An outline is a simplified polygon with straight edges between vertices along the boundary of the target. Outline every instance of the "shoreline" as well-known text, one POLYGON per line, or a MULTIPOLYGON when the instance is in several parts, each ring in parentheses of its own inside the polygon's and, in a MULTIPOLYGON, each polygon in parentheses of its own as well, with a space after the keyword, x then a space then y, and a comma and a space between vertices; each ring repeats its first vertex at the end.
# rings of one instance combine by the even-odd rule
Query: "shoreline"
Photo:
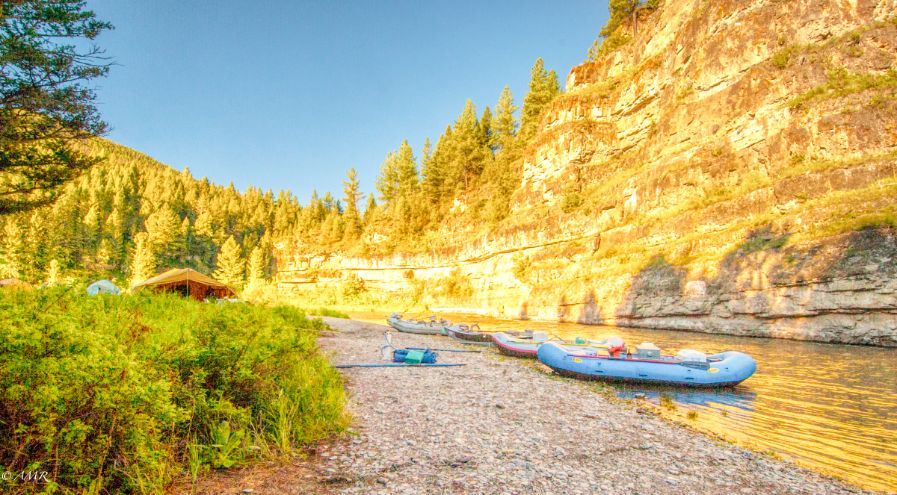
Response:
MULTIPOLYGON (((788 342, 797 342, 867 348, 890 349, 897 349, 897 345, 855 342, 846 342, 779 335, 765 335, 745 333, 709 331, 693 328, 682 328, 671 326, 653 325, 621 324, 616 320, 599 323, 561 319, 552 319, 531 317, 523 318, 504 317, 491 312, 485 309, 471 308, 424 308, 414 307, 399 312, 400 314, 425 316, 430 315, 452 315, 481 318, 502 322, 513 322, 541 324, 581 325, 591 327, 601 327, 644 330, 654 330, 668 332, 677 332, 689 334, 758 339, 767 339, 788 342)), ((390 312, 373 310, 370 306, 362 305, 332 305, 328 307, 345 313, 353 318, 360 315, 382 314, 384 319, 390 312)), ((302 309, 307 305, 297 304, 302 309)))
MULTIPOLYGON (((678 493, 720 489, 732 493, 809 494, 870 493, 836 479, 739 446, 668 417, 647 404, 631 403, 607 396, 584 382, 562 379, 489 351, 481 353, 439 353, 440 362, 461 362, 467 366, 455 368, 375 369, 343 369, 355 433, 349 440, 333 442, 320 452, 322 475, 337 479, 329 483, 334 493, 595 493, 678 493)), ((334 363, 380 362, 379 349, 386 326, 369 322, 323 318, 335 331, 320 335, 319 343, 334 363)), ((435 337, 393 333, 396 347, 419 346, 460 349, 460 344, 435 337)))

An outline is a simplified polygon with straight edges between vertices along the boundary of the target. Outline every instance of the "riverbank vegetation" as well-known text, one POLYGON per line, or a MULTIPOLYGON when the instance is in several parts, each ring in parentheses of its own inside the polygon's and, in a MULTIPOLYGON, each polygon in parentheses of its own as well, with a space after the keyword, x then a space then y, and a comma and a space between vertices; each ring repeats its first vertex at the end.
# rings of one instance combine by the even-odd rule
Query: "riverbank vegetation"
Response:
MULTIPOLYGON (((289 307, 268 308, 241 304, 206 304, 170 295, 117 297, 84 295, 81 290, 55 288, 46 290, 0 290, 0 415, 0 457, 7 471, 47 472, 49 483, 39 488, 60 493, 161 493, 174 479, 196 478, 205 470, 233 467, 260 458, 282 455, 345 429, 343 384, 337 372, 327 364, 314 343, 323 323, 289 307)), ((3 488, 4 492, 29 492, 35 486, 10 480, 3 488)))

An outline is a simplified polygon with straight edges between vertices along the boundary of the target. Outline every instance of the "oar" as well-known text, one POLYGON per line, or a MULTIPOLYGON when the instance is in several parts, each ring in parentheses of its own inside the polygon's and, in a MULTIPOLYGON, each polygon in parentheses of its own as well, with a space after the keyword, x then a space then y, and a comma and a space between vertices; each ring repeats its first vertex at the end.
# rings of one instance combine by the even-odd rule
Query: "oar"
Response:
POLYGON ((359 364, 338 364, 333 367, 341 369, 350 368, 374 368, 385 367, 383 368, 392 367, 448 367, 465 366, 465 363, 423 363, 419 364, 401 363, 363 363, 359 364))
POLYGON ((447 352, 470 353, 479 353, 483 351, 478 350, 453 349, 428 348, 417 348, 411 347, 406 349, 415 350, 429 350, 443 352, 447 352))

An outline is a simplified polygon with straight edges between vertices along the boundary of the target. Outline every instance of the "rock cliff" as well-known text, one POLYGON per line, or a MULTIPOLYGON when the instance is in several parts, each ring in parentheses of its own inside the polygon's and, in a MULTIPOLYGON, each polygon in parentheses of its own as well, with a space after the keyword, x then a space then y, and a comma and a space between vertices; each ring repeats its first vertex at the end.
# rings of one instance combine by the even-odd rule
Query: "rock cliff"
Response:
POLYGON ((897 113, 897 0, 810 1, 666 0, 657 11, 643 14, 629 42, 595 61, 572 68, 564 92, 545 113, 535 144, 528 150, 509 219, 490 232, 469 240, 457 235, 454 249, 376 259, 347 258, 337 253, 309 256, 293 245, 280 244, 278 281, 284 290, 363 279, 368 290, 408 292, 426 306, 464 308, 507 317, 563 320, 838 342, 897 346, 897 113))

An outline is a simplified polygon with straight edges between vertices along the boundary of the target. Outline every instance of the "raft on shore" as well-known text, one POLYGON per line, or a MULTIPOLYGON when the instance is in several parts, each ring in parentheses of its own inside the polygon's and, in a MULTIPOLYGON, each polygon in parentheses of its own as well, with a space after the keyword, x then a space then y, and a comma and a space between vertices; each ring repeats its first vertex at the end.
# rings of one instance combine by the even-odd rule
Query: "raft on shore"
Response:
POLYGON ((444 327, 452 324, 444 320, 439 320, 431 316, 428 321, 424 321, 407 319, 403 319, 400 314, 394 313, 387 318, 388 324, 393 328, 401 332, 407 333, 429 335, 439 335, 444 334, 444 327))
POLYGON ((444 326, 444 333, 454 339, 476 344, 491 345, 493 342, 492 336, 487 333, 479 332, 479 326, 475 323, 472 325, 461 324, 444 326))
POLYGON ((724 387, 737 385, 751 376, 756 371, 756 362, 749 355, 735 351, 728 351, 708 356, 696 351, 682 351, 676 356, 659 355, 655 357, 645 357, 623 354, 615 356, 607 353, 591 352, 584 348, 571 348, 552 342, 545 342, 538 346, 537 353, 538 360, 553 369, 557 373, 578 378, 594 380, 633 382, 700 387, 724 387))

